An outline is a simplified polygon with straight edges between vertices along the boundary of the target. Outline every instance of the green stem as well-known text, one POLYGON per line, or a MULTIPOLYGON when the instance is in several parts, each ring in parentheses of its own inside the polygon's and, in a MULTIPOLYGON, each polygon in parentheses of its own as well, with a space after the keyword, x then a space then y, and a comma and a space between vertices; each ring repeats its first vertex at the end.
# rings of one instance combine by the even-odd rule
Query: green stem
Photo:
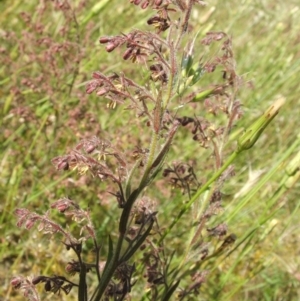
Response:
POLYGON ((122 247, 126 235, 127 229, 127 225, 131 210, 134 203, 140 193, 140 189, 135 189, 132 193, 128 199, 125 207, 123 211, 120 219, 119 228, 119 237, 116 248, 113 255, 111 259, 107 264, 109 265, 105 269, 101 281, 97 289, 97 293, 93 299, 95 301, 99 301, 101 298, 118 265, 119 260, 122 247))
POLYGON ((175 74, 178 72, 176 64, 176 54, 173 45, 170 45, 170 62, 171 70, 170 70, 168 83, 166 99, 165 100, 163 106, 164 109, 167 109, 169 103, 172 97, 173 86, 176 84, 174 82, 175 74))
POLYGON ((153 163, 157 147, 158 140, 159 138, 159 136, 153 129, 152 133, 152 137, 151 141, 150 150, 144 173, 141 181, 139 187, 139 189, 143 189, 148 181, 150 170, 151 172, 151 167, 153 163))
POLYGON ((114 252, 113 256, 109 262, 107 263, 108 265, 104 272, 100 282, 97 288, 97 292, 92 300, 96 301, 100 301, 103 294, 116 268, 116 264, 118 261, 118 259, 120 252, 122 246, 123 238, 121 238, 122 235, 120 234, 118 242, 116 247, 116 251, 114 252))
POLYGON ((178 82, 178 74, 177 53, 183 37, 186 32, 189 20, 193 5, 193 1, 189 0, 186 5, 186 8, 184 13, 180 19, 180 23, 178 27, 179 33, 177 34, 177 38, 175 42, 169 40, 170 56, 170 63, 171 69, 170 71, 168 84, 167 95, 163 105, 164 109, 167 109, 169 103, 172 98, 172 94, 174 86, 176 86, 178 82))
MULTIPOLYGON (((235 159, 239 153, 235 151, 231 155, 221 168, 201 187, 200 187, 194 195, 190 200, 190 201, 183 206, 178 215, 173 221, 172 223, 162 236, 160 240, 161 243, 164 239, 170 232, 174 226, 175 226, 182 216, 192 205, 199 197, 202 193, 206 191, 212 183, 220 177, 220 176, 228 167, 235 159)), ((205 210, 206 206, 206 204, 209 200, 208 197, 205 201, 205 205, 204 203, 201 210, 205 210)))

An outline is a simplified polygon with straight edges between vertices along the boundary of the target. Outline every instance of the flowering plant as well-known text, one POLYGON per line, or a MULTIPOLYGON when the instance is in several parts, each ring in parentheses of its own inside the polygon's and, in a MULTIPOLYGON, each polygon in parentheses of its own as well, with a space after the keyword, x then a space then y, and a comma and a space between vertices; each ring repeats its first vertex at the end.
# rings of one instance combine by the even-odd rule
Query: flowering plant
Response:
POLYGON ((136 146, 132 163, 125 152, 109 141, 95 137, 84 139, 68 154, 54 158, 52 162, 58 170, 77 170, 81 175, 89 173, 96 179, 110 182, 115 190, 109 193, 114 196, 120 211, 117 227, 117 237, 109 236, 106 242, 98 242, 96 222, 92 219, 89 209, 81 208, 76 201, 64 197, 52 204, 50 209, 55 209, 80 227, 79 235, 75 236, 51 217, 50 211, 41 215, 23 208, 16 210, 19 227, 23 226, 28 230, 37 225, 39 231, 49 235, 60 235, 67 250, 72 250, 77 257, 66 264, 66 272, 71 275, 79 274, 78 282, 72 281, 63 276, 48 276, 40 275, 30 280, 17 275, 11 282, 14 287, 22 289, 29 300, 36 301, 41 300, 35 287, 42 282, 46 291, 69 294, 74 287, 78 289, 78 301, 123 300, 134 294, 134 290, 143 275, 146 280, 148 289, 138 296, 144 300, 170 300, 176 293, 180 301, 198 293, 201 286, 209 276, 209 269, 202 267, 209 259, 225 255, 236 239, 236 235, 228 232, 228 225, 222 221, 212 227, 207 226, 211 218, 222 213, 222 187, 227 180, 234 175, 233 160, 243 151, 252 147, 264 129, 277 114, 282 102, 273 106, 251 127, 238 140, 238 146, 227 159, 224 150, 231 132, 237 121, 242 115, 241 103, 236 97, 243 80, 236 72, 231 38, 223 32, 209 32, 199 44, 195 37, 188 39, 192 32, 190 21, 192 10, 196 5, 204 5, 204 1, 194 0, 131 0, 133 4, 143 9, 153 9, 155 14, 146 21, 153 31, 134 30, 125 34, 101 37, 100 42, 107 52, 121 52, 122 59, 141 65, 145 74, 143 81, 133 80, 123 72, 107 74, 95 71, 86 86, 86 94, 94 93, 108 102, 107 106, 112 109, 121 105, 132 111, 143 120, 150 137, 148 146, 136 146), (166 158, 172 146, 177 143, 175 139, 177 133, 184 127, 198 146, 212 152, 214 161, 213 174, 199 182, 199 173, 194 170, 193 164, 178 162, 165 166, 166 158), (187 196, 187 200, 182 202, 180 209, 167 226, 161 227, 158 217, 159 209, 154 207, 154 203, 146 194, 146 190, 157 178, 161 171, 167 182, 187 196), (174 254, 168 248, 166 242, 169 234, 204 193, 200 206, 193 216, 193 228, 179 264, 175 266, 172 260, 174 254), (208 46, 216 42, 221 42, 220 54, 205 62, 200 59, 196 60, 195 45, 208 46), (203 76, 221 69, 221 83, 199 88, 198 85, 203 76), (92 241, 96 258, 94 262, 86 262, 83 245, 92 241), (195 110, 203 102, 206 111, 189 116, 180 115, 180 107, 191 107, 195 110), (94 271, 97 285, 90 285, 88 275, 94 271), (209 239, 216 239, 219 243, 215 248, 209 249, 209 239), (101 251, 106 243, 108 251, 106 255, 101 251), (205 118, 210 112, 216 119, 205 118), (136 261, 137 253, 143 255, 136 261), (191 275, 191 281, 185 281, 191 275))

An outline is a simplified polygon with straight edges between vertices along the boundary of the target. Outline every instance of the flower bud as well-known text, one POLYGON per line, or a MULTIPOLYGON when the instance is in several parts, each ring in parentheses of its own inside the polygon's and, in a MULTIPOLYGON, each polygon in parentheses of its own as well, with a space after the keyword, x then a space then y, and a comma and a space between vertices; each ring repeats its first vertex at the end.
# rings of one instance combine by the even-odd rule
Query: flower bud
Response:
POLYGON ((284 104, 285 100, 282 96, 281 98, 277 100, 274 104, 265 111, 265 113, 248 128, 246 130, 238 140, 238 147, 237 152, 241 152, 241 151, 249 149, 255 144, 259 137, 268 125, 278 113, 280 108, 284 104))
POLYGON ((99 41, 101 44, 105 44, 111 41, 111 38, 109 37, 101 37, 99 40, 99 41))
POLYGON ((51 291, 52 287, 50 280, 49 280, 47 281, 46 282, 44 288, 46 292, 51 291))
POLYGON ((216 89, 217 88, 211 88, 213 89, 208 89, 201 92, 196 95, 192 100, 192 102, 198 102, 204 100, 214 93, 216 89))
POLYGON ((105 48, 107 52, 111 52, 116 48, 118 47, 118 42, 117 44, 113 42, 109 42, 105 48))
POLYGON ((34 277, 32 281, 32 284, 35 285, 40 283, 41 282, 46 282, 44 281, 48 278, 44 276, 36 276, 38 277, 34 277))
POLYGON ((131 56, 134 49, 132 48, 128 48, 123 55, 123 59, 126 60, 128 60, 131 56))
POLYGON ((186 76, 190 76, 192 72, 193 56, 191 53, 185 53, 182 59, 181 66, 182 71, 182 75, 186 77, 186 76))
POLYGON ((99 72, 93 72, 92 77, 95 79, 103 79, 103 75, 99 72))
POLYGON ((34 226, 36 220, 33 218, 28 219, 25 223, 25 227, 28 231, 29 230, 34 226))
POLYGON ((106 94, 108 91, 107 89, 103 88, 101 89, 99 89, 96 94, 97 96, 101 96, 106 94))
POLYGON ((19 289, 21 287, 23 280, 21 277, 15 277, 10 281, 12 282, 10 282, 12 286, 16 289, 19 289))
POLYGON ((203 69, 202 65, 197 65, 199 66, 194 66, 190 69, 193 71, 193 76, 191 81, 189 85, 191 86, 195 84, 201 79, 205 72, 204 67, 203 69))
POLYGON ((149 6, 149 2, 150 1, 146 0, 141 4, 141 8, 144 9, 145 9, 149 6))
POLYGON ((92 81, 86 84, 86 92, 87 94, 91 94, 93 92, 97 89, 98 85, 97 81, 92 81))

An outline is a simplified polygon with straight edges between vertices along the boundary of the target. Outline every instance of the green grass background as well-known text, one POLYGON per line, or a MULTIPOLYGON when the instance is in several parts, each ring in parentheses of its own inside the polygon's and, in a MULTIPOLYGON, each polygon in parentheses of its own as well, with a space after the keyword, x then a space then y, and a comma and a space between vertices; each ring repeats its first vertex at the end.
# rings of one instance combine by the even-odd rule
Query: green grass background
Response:
MULTIPOLYGON (((60 246, 59 239, 50 242, 36 231, 27 231, 17 228, 13 212, 15 208, 24 207, 43 213, 51 202, 63 196, 74 198, 83 206, 89 205, 99 222, 99 237, 104 239, 108 233, 115 234, 114 222, 119 213, 116 204, 105 193, 106 185, 85 177, 82 183, 76 174, 55 172, 50 159, 68 152, 82 137, 96 135, 113 140, 124 148, 132 148, 135 141, 147 141, 147 135, 121 106, 113 110, 106 109, 106 102, 92 95, 85 95, 84 82, 88 80, 93 71, 109 72, 122 70, 136 78, 143 76, 134 66, 118 57, 118 52, 108 55, 98 43, 99 36, 126 33, 135 28, 146 28, 145 23, 152 10, 141 11, 124 0, 90 0, 77 16, 80 34, 80 44, 84 51, 72 93, 68 94, 62 82, 49 84, 61 86, 50 96, 44 91, 37 93, 22 85, 23 75, 35 77, 46 70, 40 65, 30 64, 18 51, 15 39, 5 37, 5 31, 14 31, 17 39, 21 39, 26 43, 24 24, 18 14, 24 10, 35 18, 39 1, 27 1, 0 1, 0 19, 1 61, 7 56, 14 64, 3 61, 0 67, 0 203, 0 227, 1 233, 0 258, 1 300, 20 300, 25 299, 12 290, 9 284, 12 275, 29 275, 62 273, 65 262, 72 258, 60 246), (31 117, 27 119, 15 110, 20 107, 28 109, 31 117), (19 87, 21 95, 17 96, 10 91, 14 87, 19 87)), ((235 250, 227 257, 213 263, 209 280, 201 289, 200 299, 207 300, 299 300, 300 279, 299 210, 299 183, 285 187, 285 165, 300 151, 299 122, 300 26, 300 10, 298 1, 208 1, 206 7, 195 10, 192 16, 192 24, 200 39, 208 31, 223 31, 232 36, 238 73, 252 85, 244 85, 239 94, 245 114, 238 124, 239 128, 245 128, 280 96, 286 97, 286 104, 252 149, 242 154, 236 163, 236 175, 224 188, 224 193, 228 196, 224 202, 224 217, 230 228, 238 237, 235 250), (233 198, 246 184, 256 171, 263 171, 261 178, 244 196, 233 198)), ((179 160, 198 160, 201 167, 201 156, 209 156, 182 133, 178 136, 168 161, 179 160)), ((59 41, 59 29, 64 19, 59 12, 53 10, 44 16, 43 22, 51 36, 59 41)), ((156 197, 161 200, 160 221, 167 228, 170 214, 180 207, 157 192, 156 197)), ((188 213, 169 239, 172 246, 177 247, 181 244, 182 234, 190 224, 188 213)), ((66 297, 48 294, 43 300, 62 300, 66 297)), ((73 79, 69 73, 60 79, 68 84, 73 79)), ((206 52, 200 42, 195 45, 199 54, 206 52)), ((179 194, 171 197, 181 199, 179 194)), ((140 300, 134 294, 133 300, 140 300)))

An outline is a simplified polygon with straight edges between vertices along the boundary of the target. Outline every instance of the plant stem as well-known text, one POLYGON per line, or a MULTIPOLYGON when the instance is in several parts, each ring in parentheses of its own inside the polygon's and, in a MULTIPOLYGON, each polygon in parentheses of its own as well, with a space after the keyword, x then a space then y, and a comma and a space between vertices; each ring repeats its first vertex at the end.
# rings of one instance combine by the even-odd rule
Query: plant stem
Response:
MULTIPOLYGON (((97 292, 94 298, 91 299, 94 301, 99 301, 101 298, 118 265, 122 247, 127 231, 127 226, 130 215, 131 210, 133 205, 140 194, 147 184, 149 179, 149 175, 154 160, 158 142, 159 138, 159 134, 153 128, 150 147, 150 151, 144 172, 138 188, 132 192, 127 200, 120 219, 119 226, 119 236, 116 248, 110 262, 106 263, 109 265, 105 269, 100 283, 97 289, 97 292)), ((163 108, 160 108, 161 112, 159 113, 162 114, 164 110, 163 108)))
POLYGON ((139 186, 139 189, 143 189, 146 185, 148 181, 149 175, 156 151, 157 147, 158 140, 159 138, 159 134, 155 133, 154 129, 152 132, 151 144, 150 147, 150 151, 146 165, 142 179, 139 186))
POLYGON ((97 289, 97 293, 92 300, 95 301, 100 301, 101 298, 115 271, 118 266, 119 259, 123 243, 126 235, 127 229, 127 225, 131 210, 134 203, 140 193, 140 189, 135 189, 132 193, 128 199, 125 207, 123 211, 120 219, 119 228, 119 236, 118 241, 111 260, 107 264, 109 265, 105 269, 99 285, 97 289))

